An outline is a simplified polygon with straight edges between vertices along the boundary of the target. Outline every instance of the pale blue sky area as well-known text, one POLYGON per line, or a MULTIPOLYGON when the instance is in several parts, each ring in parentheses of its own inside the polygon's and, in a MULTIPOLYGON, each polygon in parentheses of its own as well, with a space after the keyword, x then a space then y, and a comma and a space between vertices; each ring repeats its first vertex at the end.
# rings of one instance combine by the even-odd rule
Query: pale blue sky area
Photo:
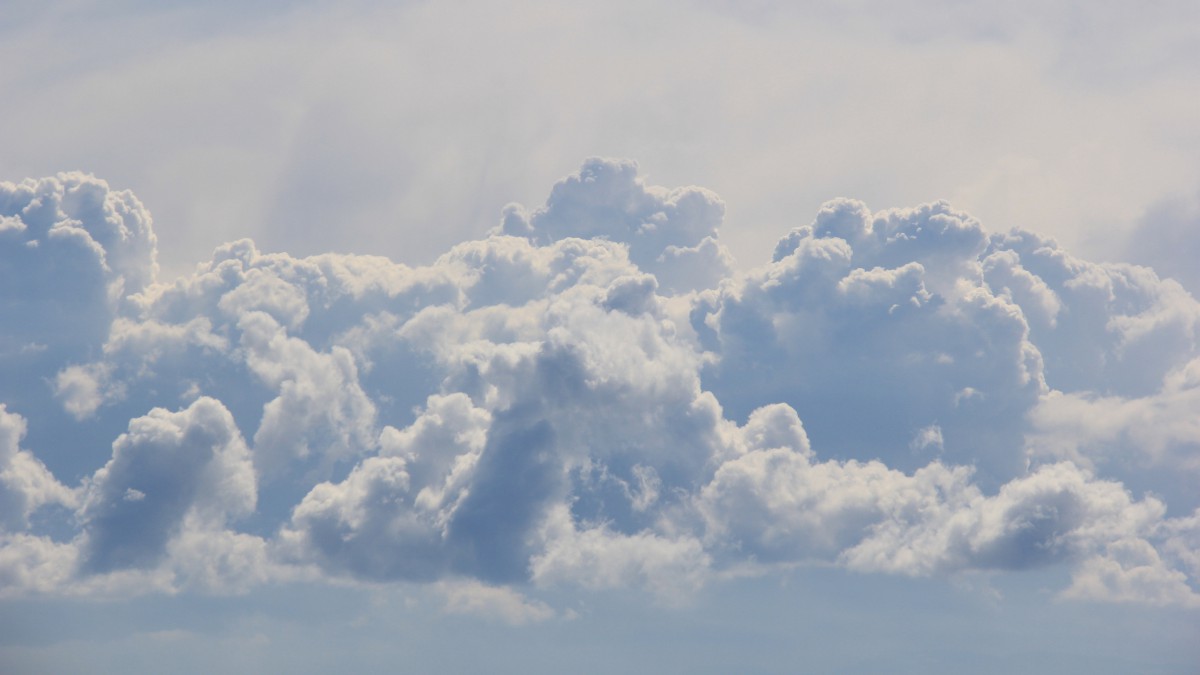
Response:
POLYGON ((573 672, 754 673, 807 672, 874 673, 982 672, 1125 673, 1185 673, 1200 656, 1192 639, 1195 618, 1189 613, 1106 605, 1053 603, 1033 590, 1016 588, 998 599, 938 581, 910 580, 900 585, 887 578, 814 570, 787 574, 784 580, 739 580, 703 592, 687 607, 661 608, 628 591, 593 594, 568 599, 578 610, 577 618, 533 626, 514 626, 473 616, 448 615, 418 600, 420 592, 408 587, 370 591, 339 588, 288 587, 260 590, 243 598, 151 597, 101 605, 70 600, 16 601, 2 607, 6 639, 0 653, 16 672, 179 673, 354 670, 358 672, 539 673, 573 672))

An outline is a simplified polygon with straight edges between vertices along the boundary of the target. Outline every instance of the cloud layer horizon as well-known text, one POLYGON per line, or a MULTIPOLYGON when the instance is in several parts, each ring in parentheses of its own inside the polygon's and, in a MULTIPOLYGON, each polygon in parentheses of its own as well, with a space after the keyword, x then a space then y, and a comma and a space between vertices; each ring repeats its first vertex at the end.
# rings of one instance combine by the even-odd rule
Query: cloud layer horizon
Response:
POLYGON ((588 159, 535 209, 512 204, 486 238, 460 243, 428 266, 411 267, 374 255, 265 253, 245 238, 220 247, 189 276, 159 280, 151 213, 134 195, 81 172, 0 184, 4 327, 0 347, 0 596, 55 595, 107 597, 132 593, 238 593, 273 582, 441 584, 449 604, 503 606, 513 622, 543 620, 564 611, 523 595, 541 588, 644 588, 662 603, 684 603, 699 588, 745 574, 766 575, 803 565, 832 565, 868 573, 951 578, 1062 566, 1071 580, 1055 594, 1070 599, 1200 607, 1200 497, 1193 489, 1199 469, 1200 305, 1179 283, 1136 265, 1082 261, 1037 232, 996 232, 945 202, 875 212, 851 198, 828 201, 809 223, 786 231, 758 265, 740 269, 720 239, 725 204, 708 189, 648 186, 631 160, 588 159))

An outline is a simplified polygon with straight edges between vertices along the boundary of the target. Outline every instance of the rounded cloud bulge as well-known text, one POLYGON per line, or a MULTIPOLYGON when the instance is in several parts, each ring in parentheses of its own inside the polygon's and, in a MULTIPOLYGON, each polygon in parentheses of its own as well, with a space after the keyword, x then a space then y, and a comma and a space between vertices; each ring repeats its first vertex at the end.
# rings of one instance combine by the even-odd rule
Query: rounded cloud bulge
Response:
POLYGON ((189 274, 171 281, 157 278, 152 220, 137 198, 81 173, 0 185, 0 268, 4 277, 0 403, 0 594, 231 593, 280 582, 427 584, 450 594, 456 608, 491 597, 527 620, 543 620, 561 611, 523 593, 635 588, 671 605, 727 578, 830 564, 866 573, 945 578, 1062 569, 1071 580, 1055 590, 1061 598, 1200 607, 1200 498, 1189 488, 1200 475, 1200 430, 1188 412, 1200 386, 1199 304, 1181 285, 1142 266, 1083 261, 1036 232, 996 230, 943 201, 878 211, 852 199, 833 199, 740 269, 720 239, 725 203, 705 188, 650 186, 632 161, 593 158, 554 185, 542 206, 509 205, 486 237, 457 244, 428 266, 407 266, 377 255, 267 253, 247 239, 224 244, 189 274))

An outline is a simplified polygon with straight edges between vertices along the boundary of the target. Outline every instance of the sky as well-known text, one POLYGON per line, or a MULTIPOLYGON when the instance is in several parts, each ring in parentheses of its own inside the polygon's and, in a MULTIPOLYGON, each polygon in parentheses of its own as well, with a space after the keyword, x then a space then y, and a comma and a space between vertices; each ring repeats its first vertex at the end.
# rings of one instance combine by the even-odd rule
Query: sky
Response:
POLYGON ((5 1, 0 29, 0 524, 0 671, 16 673, 303 672, 927 672, 1185 673, 1200 663, 1200 271, 1200 7, 1191 2, 1118 3, 822 2, 187 2, 5 1))

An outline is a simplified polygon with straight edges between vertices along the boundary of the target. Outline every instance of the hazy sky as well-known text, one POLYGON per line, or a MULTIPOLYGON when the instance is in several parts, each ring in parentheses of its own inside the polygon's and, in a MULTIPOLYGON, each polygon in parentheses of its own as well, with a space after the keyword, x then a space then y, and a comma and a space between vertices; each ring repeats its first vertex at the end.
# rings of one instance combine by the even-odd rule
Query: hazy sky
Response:
POLYGON ((6 2, 0 10, 0 665, 4 673, 183 672, 1186 672, 1200 661, 1200 344, 1200 7, 1193 2, 1118 3, 650 2, 6 2))

